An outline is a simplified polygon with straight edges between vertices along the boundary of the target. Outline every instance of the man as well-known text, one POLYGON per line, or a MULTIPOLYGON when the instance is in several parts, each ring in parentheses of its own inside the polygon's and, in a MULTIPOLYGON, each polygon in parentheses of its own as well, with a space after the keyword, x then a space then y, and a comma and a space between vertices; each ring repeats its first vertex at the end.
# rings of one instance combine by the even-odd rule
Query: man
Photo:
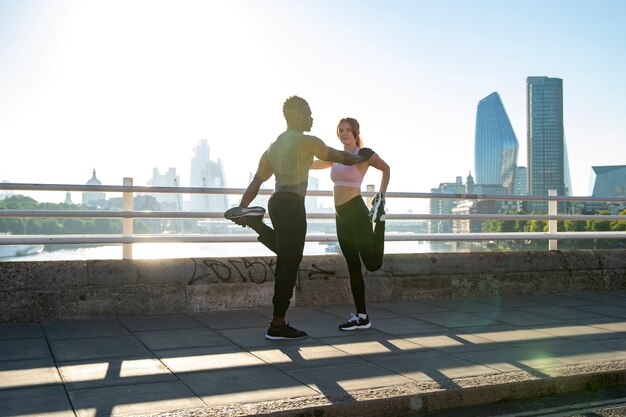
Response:
POLYGON ((285 320, 286 312, 289 306, 303 253, 307 226, 304 200, 308 183, 308 173, 313 161, 314 156, 322 160, 351 165, 368 160, 374 152, 370 149, 364 148, 356 155, 328 147, 321 139, 303 133, 311 130, 313 121, 311 110, 307 102, 302 97, 292 96, 287 99, 283 106, 283 113, 287 123, 287 130, 280 135, 261 156, 256 174, 244 193, 239 206, 225 212, 225 217, 243 226, 248 225, 260 234, 258 240, 277 254, 273 303, 273 317, 265 337, 272 340, 305 338, 307 334, 290 326, 285 320), (269 179, 274 174, 276 183, 274 192, 268 203, 269 213, 274 229, 264 224, 262 218, 265 210, 259 207, 247 208, 257 195, 262 183, 269 179))

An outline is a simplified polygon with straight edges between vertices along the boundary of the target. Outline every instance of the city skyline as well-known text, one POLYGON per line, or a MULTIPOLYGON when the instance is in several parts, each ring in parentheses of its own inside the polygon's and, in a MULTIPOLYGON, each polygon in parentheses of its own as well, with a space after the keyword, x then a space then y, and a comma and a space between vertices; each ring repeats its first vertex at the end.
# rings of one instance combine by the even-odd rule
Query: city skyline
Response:
MULTIPOLYGON (((104 1, 0 0, 0 96, 0 136, 3 146, 0 180, 29 183, 84 183, 94 167, 102 184, 121 184, 122 177, 133 177, 136 184, 147 184, 154 167, 177 167, 182 181, 189 177, 189 151, 199 139, 207 139, 213 154, 222 158, 229 187, 245 188, 262 152, 286 126, 280 109, 285 98, 296 93, 309 101, 313 111, 313 133, 337 148, 335 125, 342 116, 358 118, 366 145, 375 149, 392 168, 389 190, 423 192, 472 171, 476 101, 493 91, 499 92, 518 140, 526 136, 525 78, 538 75, 564 79, 564 116, 574 195, 589 195, 592 166, 624 165, 625 144, 626 72, 626 30, 621 22, 626 5, 619 1, 531 1, 520 4, 486 0, 478 5, 460 1, 334 2, 244 1, 104 1)), ((526 144, 521 142, 517 165, 527 166, 526 144)), ((318 173, 321 189, 332 188, 327 176, 318 173)), ((365 177, 368 184, 380 183, 375 171, 365 177)), ((403 212, 393 201, 389 210, 403 212)))

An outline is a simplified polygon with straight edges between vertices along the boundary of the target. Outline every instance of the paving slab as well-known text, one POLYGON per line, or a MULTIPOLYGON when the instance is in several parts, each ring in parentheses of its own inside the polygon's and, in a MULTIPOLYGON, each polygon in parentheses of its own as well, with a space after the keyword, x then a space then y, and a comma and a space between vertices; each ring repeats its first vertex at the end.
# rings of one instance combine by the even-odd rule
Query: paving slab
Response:
POLYGON ((476 313, 470 314, 458 311, 448 311, 450 312, 434 313, 430 313, 414 315, 412 317, 436 324, 443 327, 456 328, 470 326, 481 326, 501 323, 494 318, 495 314, 489 313, 476 313))
POLYGON ((43 322, 42 326, 47 338, 50 340, 73 339, 82 339, 91 337, 127 336, 131 334, 120 322, 114 319, 97 319, 95 320, 67 320, 43 322))
POLYGON ((493 316, 486 313, 476 313, 476 316, 490 319, 496 323, 500 323, 511 324, 524 327, 548 324, 562 322, 558 317, 551 316, 548 314, 536 314, 518 309, 516 310, 502 310, 493 316))
POLYGON ((345 394, 355 390, 364 390, 382 387, 386 387, 410 383, 411 379, 397 373, 371 363, 364 363, 364 364, 332 366, 290 370, 286 371, 286 373, 317 392, 321 393, 328 397, 339 394, 345 394))
POLYGON ((62 376, 68 390, 74 391, 84 389, 98 388, 114 386, 144 384, 148 383, 174 381, 178 379, 162 362, 156 359, 150 359, 126 357, 122 359, 106 359, 72 362, 65 362, 57 364, 59 371, 62 376))
POLYGON ((331 366, 363 364, 366 362, 361 359, 328 344, 318 344, 309 346, 277 346, 274 348, 267 348, 250 351, 252 354, 266 363, 271 365, 281 370, 288 370, 331 366))
POLYGON ((368 360, 373 363, 416 381, 432 380, 435 381, 447 380, 470 376, 486 375, 498 373, 495 369, 450 355, 440 351, 431 350, 398 353, 369 355, 368 360))
POLYGON ((33 388, 6 390, 0 391, 0 417, 31 416, 60 417, 75 417, 75 414, 62 384, 50 386, 33 388))
POLYGON ((555 318, 555 319, 567 321, 577 318, 591 318, 589 319, 605 317, 603 315, 576 308, 579 306, 539 306, 541 307, 533 306, 531 307, 521 307, 517 309, 523 312, 555 318))
MULTIPOLYGON (((380 303, 367 306, 367 312, 372 320, 399 317, 404 314, 417 313, 421 305, 431 311, 437 311, 444 310, 437 307, 422 303, 410 302, 406 303, 380 303)), ((355 313, 355 309, 354 305, 343 304, 345 305, 336 305, 315 307, 316 309, 337 316, 341 322, 343 322, 350 318, 350 313, 355 313)))
POLYGON ((166 330, 179 329, 200 328, 204 326, 192 317, 186 315, 174 314, 172 315, 166 315, 130 317, 123 317, 118 319, 123 325, 131 331, 151 331, 166 330))
POLYGON ((261 315, 256 311, 235 311, 231 312, 225 311, 218 311, 220 312, 197 313, 190 316, 196 320, 209 328, 217 330, 256 327, 267 327, 270 320, 265 316, 261 315))
MULTIPOLYGON (((376 321, 375 330, 391 335, 413 335, 431 333, 441 333, 445 331, 445 328, 427 321, 412 317, 404 316, 405 317, 397 318, 381 319, 376 321)), ((428 313, 432 315, 437 313, 428 313)))
POLYGON ((73 391, 68 393, 78 417, 123 416, 142 414, 153 414, 184 409, 201 407, 206 405, 198 398, 180 381, 149 384, 129 385, 114 387, 98 388, 73 391))
POLYGON ((390 336, 378 333, 362 334, 357 335, 353 334, 349 336, 319 339, 329 345, 342 351, 355 356, 367 359, 371 355, 426 350, 431 350, 413 342, 405 338, 390 336))
POLYGON ((181 380, 199 397, 209 406, 288 399, 314 395, 319 393, 299 382, 287 374, 271 367, 255 367, 246 369, 235 369, 210 372, 204 372, 181 375, 181 380))
POLYGON ((205 327, 191 328, 135 332, 135 336, 150 350, 158 350, 188 348, 210 346, 231 345, 230 341, 221 335, 212 330, 205 327))
POLYGON ((0 341, 0 362, 21 360, 36 359, 51 358, 52 356, 46 339, 42 338, 38 338, 34 339, 11 339, 0 341))
POLYGON ((0 325, 0 340, 14 339, 29 338, 40 338, 44 337, 43 332, 39 323, 4 323, 0 325))
POLYGON ((206 371, 242 368, 249 369, 266 365, 263 361, 249 352, 236 346, 216 346, 200 348, 167 350, 155 352, 161 361, 173 372, 177 374, 206 371))
POLYGON ((153 357, 152 353, 135 337, 131 335, 127 336, 102 337, 82 339, 50 340, 50 346, 57 361, 62 362, 82 360, 133 357, 153 357))
POLYGON ((12 361, 0 362, 0 390, 18 388, 32 388, 47 385, 62 384, 62 380, 53 359, 34 359, 36 360, 12 361))
POLYGON ((461 337, 456 333, 447 333, 449 334, 432 335, 409 337, 404 338, 409 342, 417 344, 425 348, 429 348, 451 353, 478 351, 491 350, 501 348, 500 345, 491 341, 478 336, 465 334, 461 337))
POLYGON ((595 313, 600 315, 604 315, 609 317, 621 319, 626 319, 626 307, 608 304, 600 304, 596 305, 582 306, 578 308, 584 311, 595 313))

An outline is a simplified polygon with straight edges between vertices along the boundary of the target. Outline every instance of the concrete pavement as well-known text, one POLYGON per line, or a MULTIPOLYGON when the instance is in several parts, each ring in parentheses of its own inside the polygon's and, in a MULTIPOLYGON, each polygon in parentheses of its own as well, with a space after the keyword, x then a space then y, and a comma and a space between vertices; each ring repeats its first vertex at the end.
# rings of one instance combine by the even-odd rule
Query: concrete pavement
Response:
POLYGON ((193 416, 213 416, 274 415, 278 416, 403 415, 507 399, 626 384, 626 290, 603 292, 582 292, 545 295, 499 296, 458 299, 423 299, 415 301, 369 304, 373 329, 341 333, 336 326, 350 315, 351 305, 290 308, 287 318, 293 326, 309 332, 309 338, 297 341, 267 341, 264 336, 271 309, 106 319, 54 321, 0 325, 0 416, 93 417, 132 415, 193 416))

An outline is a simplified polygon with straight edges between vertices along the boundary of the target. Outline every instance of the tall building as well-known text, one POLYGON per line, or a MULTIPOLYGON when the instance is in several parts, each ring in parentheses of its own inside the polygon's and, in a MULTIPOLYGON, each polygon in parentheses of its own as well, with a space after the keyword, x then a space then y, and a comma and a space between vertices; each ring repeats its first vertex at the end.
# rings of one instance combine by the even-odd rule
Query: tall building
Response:
MULTIPOLYGON (((565 170, 563 110, 563 84, 560 78, 540 77, 527 77, 527 129, 528 181, 529 195, 547 196, 549 191, 553 189, 557 191, 557 195, 566 195, 565 178, 566 170, 565 170)), ((529 202, 528 207, 530 211, 547 212, 547 202, 529 202)))
POLYGON ((505 109, 498 93, 496 91, 479 101, 477 108, 475 135, 475 184, 497 184, 505 187, 511 194, 513 190, 519 144, 505 109))
MULTIPOLYGON (((158 168, 153 168, 153 173, 152 177, 148 182, 149 185, 167 187, 180 187, 180 178, 176 173, 176 168, 169 168, 165 174, 160 174, 158 168)), ((182 198, 181 194, 155 194, 154 197, 159 204, 162 211, 180 211, 183 209, 182 204, 182 198)))
MULTIPOLYGON (((199 141, 197 146, 193 149, 193 157, 191 160, 191 179, 190 183, 191 187, 218 188, 225 188, 225 178, 222 160, 218 158, 217 162, 211 161, 209 148, 206 138, 199 141)), ((222 194, 191 194, 190 211, 210 211, 219 212, 228 209, 228 203, 227 196, 222 194)))

